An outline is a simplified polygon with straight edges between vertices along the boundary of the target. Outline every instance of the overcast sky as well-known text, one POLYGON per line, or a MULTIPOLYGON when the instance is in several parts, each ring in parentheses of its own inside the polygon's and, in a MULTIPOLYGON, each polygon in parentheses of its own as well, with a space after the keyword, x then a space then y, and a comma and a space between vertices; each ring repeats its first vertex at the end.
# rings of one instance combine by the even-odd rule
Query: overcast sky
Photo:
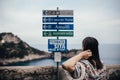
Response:
POLYGON ((31 45, 35 45, 36 44, 42 47, 43 44, 47 44, 48 39, 56 39, 56 37, 42 37, 42 16, 42 10, 56 10, 56 9, 58 6, 60 10, 73 10, 74 12, 74 37, 69 37, 71 38, 65 37, 62 39, 67 39, 68 44, 81 44, 82 40, 86 37, 88 36, 92 36, 98 39, 99 43, 105 44, 104 43, 116 44, 120 44, 120 0, 0 0, 0 33, 3 32, 11 32, 19 37, 23 40, 31 45))

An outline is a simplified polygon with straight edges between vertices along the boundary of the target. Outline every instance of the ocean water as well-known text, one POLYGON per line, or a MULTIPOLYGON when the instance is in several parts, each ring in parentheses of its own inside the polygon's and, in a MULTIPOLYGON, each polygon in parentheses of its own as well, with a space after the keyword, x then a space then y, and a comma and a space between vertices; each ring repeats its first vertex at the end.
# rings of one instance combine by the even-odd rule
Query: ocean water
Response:
MULTIPOLYGON (((120 44, 103 44, 99 45, 99 47, 100 57, 104 64, 108 65, 111 64, 120 64, 120 44)), ((41 60, 35 60, 31 61, 23 62, 18 63, 10 64, 10 66, 56 66, 56 61, 55 63, 54 59, 43 59, 41 60)), ((79 45, 72 45, 68 48, 71 49, 79 49, 79 45)), ((63 58, 61 62, 58 64, 60 65, 65 61, 68 59, 63 58)), ((45 50, 47 51, 47 47, 46 49, 42 49, 45 50)), ((41 48, 40 50, 42 50, 41 48)))
MULTIPOLYGON (((120 64, 120 44, 100 44, 99 47, 99 52, 101 60, 106 64, 120 64)), ((80 44, 68 44, 67 47, 69 50, 72 49, 82 49, 82 48, 80 44)), ((48 45, 34 45, 32 46, 37 46, 37 48, 41 50, 48 51, 47 46, 48 45)))
POLYGON ((107 64, 120 64, 120 44, 103 44, 105 45, 100 45, 99 48, 100 56, 104 63, 107 64))

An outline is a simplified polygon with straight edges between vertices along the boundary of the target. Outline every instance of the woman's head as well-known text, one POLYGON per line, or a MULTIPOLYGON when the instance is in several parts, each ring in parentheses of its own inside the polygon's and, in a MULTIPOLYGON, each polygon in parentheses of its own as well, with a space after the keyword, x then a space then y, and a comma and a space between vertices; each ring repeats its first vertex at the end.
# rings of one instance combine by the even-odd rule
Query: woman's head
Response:
POLYGON ((91 50, 92 51, 92 55, 94 55, 92 56, 93 57, 95 58, 95 57, 99 57, 99 51, 98 51, 98 41, 94 38, 93 37, 87 37, 83 40, 82 45, 83 46, 83 51, 85 51, 85 50, 91 50), (94 56, 96 56, 94 57, 94 56))
POLYGON ((97 39, 96 39, 92 37, 87 37, 83 40, 82 44, 83 48, 83 51, 87 50, 91 50, 92 52, 92 56, 87 59, 91 62, 93 60, 98 64, 97 68, 101 68, 102 67, 102 63, 101 63, 99 55, 99 51, 98 47, 99 43, 98 43, 97 39), (100 67, 100 65, 101 65, 101 66, 100 67))

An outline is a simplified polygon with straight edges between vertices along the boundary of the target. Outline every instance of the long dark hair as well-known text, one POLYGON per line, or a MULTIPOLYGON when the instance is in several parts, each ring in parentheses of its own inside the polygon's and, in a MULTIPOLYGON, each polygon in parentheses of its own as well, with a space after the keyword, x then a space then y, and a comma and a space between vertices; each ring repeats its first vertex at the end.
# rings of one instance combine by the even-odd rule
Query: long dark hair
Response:
POLYGON ((98 46, 99 44, 97 40, 95 38, 91 37, 87 37, 83 40, 82 44, 83 48, 83 51, 87 50, 91 50, 92 52, 92 56, 88 58, 88 61, 94 66, 92 67, 96 67, 98 69, 102 69, 103 65, 100 59, 98 46))

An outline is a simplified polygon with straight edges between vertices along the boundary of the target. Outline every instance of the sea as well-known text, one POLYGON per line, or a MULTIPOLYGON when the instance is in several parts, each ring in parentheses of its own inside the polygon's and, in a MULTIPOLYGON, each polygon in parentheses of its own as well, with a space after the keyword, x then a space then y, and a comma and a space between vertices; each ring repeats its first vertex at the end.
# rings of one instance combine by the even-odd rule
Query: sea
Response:
MULTIPOLYGON (((120 44, 100 44, 99 47, 99 51, 100 57, 103 63, 107 65, 120 64, 120 44)), ((31 60, 33 61, 21 62, 8 65, 10 66, 57 66, 57 63, 53 60, 55 59, 42 59, 38 60, 31 60)), ((47 51, 48 51, 47 48, 47 46, 45 45, 32 45, 36 48, 40 50, 47 51)), ((76 44, 72 45, 74 44, 70 45, 69 45, 68 49, 70 50, 71 49, 81 49, 80 45, 81 47, 81 45, 76 44)), ((63 58, 62 57, 61 62, 59 62, 59 66, 60 65, 65 61, 68 59, 63 58)))

